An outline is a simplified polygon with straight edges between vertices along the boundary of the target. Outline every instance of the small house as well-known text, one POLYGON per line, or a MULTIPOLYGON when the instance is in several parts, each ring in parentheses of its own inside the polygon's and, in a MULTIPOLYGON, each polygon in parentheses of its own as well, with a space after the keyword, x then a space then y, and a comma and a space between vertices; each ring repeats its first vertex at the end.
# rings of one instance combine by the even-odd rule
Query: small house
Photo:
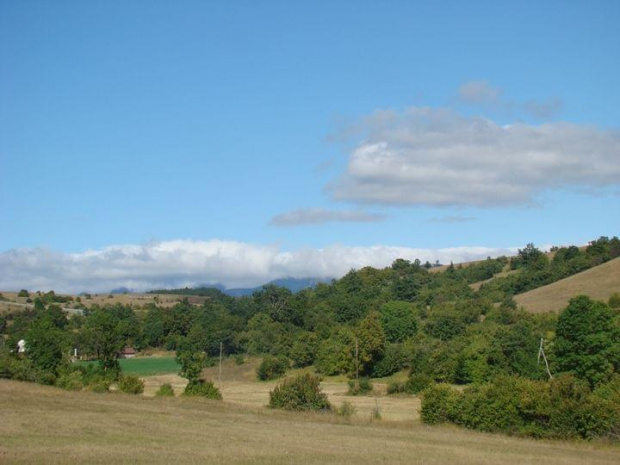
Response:
POLYGON ((128 358, 133 358, 135 357, 137 352, 134 348, 130 347, 125 347, 120 353, 120 357, 118 358, 130 359, 128 358))

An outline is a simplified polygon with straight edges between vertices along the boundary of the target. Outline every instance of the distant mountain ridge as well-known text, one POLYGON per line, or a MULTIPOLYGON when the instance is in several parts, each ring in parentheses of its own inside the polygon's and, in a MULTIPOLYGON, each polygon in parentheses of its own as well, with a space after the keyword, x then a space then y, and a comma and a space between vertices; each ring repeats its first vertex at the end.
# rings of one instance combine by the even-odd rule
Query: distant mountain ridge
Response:
POLYGON ((252 288, 220 289, 228 295, 236 297, 251 295, 256 291, 261 289, 267 285, 275 285, 286 288, 295 293, 304 289, 316 287, 317 284, 322 283, 330 283, 333 278, 284 278, 280 279, 274 280, 263 285, 252 288))
POLYGON ((240 297, 250 295, 268 285, 274 285, 286 288, 295 293, 308 288, 313 288, 320 283, 330 283, 333 278, 280 278, 256 287, 248 288, 238 288, 228 289, 220 284, 210 284, 200 285, 193 288, 173 289, 161 289, 149 291, 149 293, 169 293, 185 295, 203 295, 208 290, 218 291, 232 297, 240 297))

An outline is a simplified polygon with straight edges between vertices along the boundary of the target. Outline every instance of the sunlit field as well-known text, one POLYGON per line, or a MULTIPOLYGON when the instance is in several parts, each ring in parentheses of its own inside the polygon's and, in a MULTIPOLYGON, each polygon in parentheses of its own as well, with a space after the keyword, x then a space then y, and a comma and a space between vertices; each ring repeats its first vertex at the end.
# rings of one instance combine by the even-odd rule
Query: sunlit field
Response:
POLYGON ((68 392, 55 388, 0 379, 0 463, 183 463, 270 464, 293 463, 311 464, 328 463, 360 464, 364 463, 451 464, 541 463, 548 464, 615 464, 620 460, 620 448, 600 443, 536 441, 474 432, 450 427, 427 427, 416 421, 373 421, 358 415, 349 420, 330 414, 304 414, 249 408, 226 401, 220 402, 192 398, 153 398, 113 393, 68 392))

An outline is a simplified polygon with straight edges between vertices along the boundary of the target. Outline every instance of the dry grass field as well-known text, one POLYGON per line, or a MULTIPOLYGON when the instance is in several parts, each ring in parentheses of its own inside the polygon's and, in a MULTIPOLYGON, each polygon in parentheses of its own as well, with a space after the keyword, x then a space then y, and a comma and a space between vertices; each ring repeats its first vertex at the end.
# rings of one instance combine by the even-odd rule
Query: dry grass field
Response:
POLYGON ((620 460, 620 447, 599 443, 536 441, 474 432, 448 427, 427 427, 418 422, 369 421, 363 418, 348 420, 333 415, 305 414, 248 408, 225 402, 178 398, 152 398, 111 393, 68 392, 55 388, 0 379, 0 463, 215 463, 238 464, 317 464, 330 463, 353 464, 377 463, 404 464, 495 464, 499 463, 558 464, 617 464, 620 460))
MULTIPOLYGON (((154 303, 161 307, 169 308, 186 298, 190 303, 200 305, 208 298, 200 296, 186 296, 166 294, 151 294, 129 293, 127 294, 91 294, 89 298, 82 296, 80 298, 82 304, 87 307, 94 305, 104 306, 105 305, 113 305, 119 303, 123 305, 131 305, 135 308, 141 308, 149 304, 154 303)), ((25 297, 17 297, 17 292, 0 292, 6 300, 0 302, 0 313, 23 309, 25 307, 33 307, 33 303, 27 303, 25 297)), ((63 307, 72 308, 77 306, 75 302, 69 302, 65 304, 58 304, 63 307)), ((31 293, 31 299, 36 298, 36 293, 31 293)))
MULTIPOLYGON (((348 386, 346 377, 327 377, 322 384, 322 389, 328 396, 329 400, 335 407, 339 407, 346 401, 354 406, 357 418, 369 418, 377 407, 383 419, 389 421, 413 421, 419 419, 420 402, 419 398, 408 396, 387 396, 387 381, 373 381, 374 390, 372 395, 366 396, 351 396, 347 395, 348 386)), ((204 377, 217 383, 225 400, 229 403, 248 408, 254 411, 263 409, 269 403, 269 393, 277 384, 281 383, 283 379, 265 382, 256 380, 256 368, 260 362, 260 358, 252 358, 242 365, 236 365, 232 359, 228 359, 224 362, 222 371, 221 382, 218 382, 219 374, 219 367, 212 367, 204 370, 204 377)), ((187 381, 175 374, 164 374, 155 376, 144 377, 146 396, 153 396, 162 384, 170 383, 177 394, 182 393, 187 381)), ((288 371, 287 376, 291 377, 310 369, 288 371)))
POLYGON ((515 296, 516 303, 531 312, 538 313, 552 311, 557 312, 566 307, 570 298, 583 293, 596 300, 606 300, 615 292, 620 292, 620 257, 606 263, 569 277, 552 284, 515 296))

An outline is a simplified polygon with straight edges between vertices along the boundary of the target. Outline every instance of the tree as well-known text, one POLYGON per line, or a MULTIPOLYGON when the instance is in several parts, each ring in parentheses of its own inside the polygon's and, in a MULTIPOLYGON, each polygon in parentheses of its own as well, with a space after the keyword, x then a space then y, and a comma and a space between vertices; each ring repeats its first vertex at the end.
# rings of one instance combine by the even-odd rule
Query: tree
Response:
POLYGON ((380 318, 382 327, 387 341, 393 343, 398 342, 402 342, 416 333, 417 329, 417 315, 412 304, 400 301, 390 301, 381 306, 380 311, 380 318))
POLYGON ((290 301, 293 293, 287 288, 271 284, 269 284, 264 286, 259 290, 253 293, 252 299, 253 298, 257 306, 270 316, 275 322, 287 322, 291 320, 291 314, 290 301))
POLYGON ((380 323, 379 314, 375 312, 370 312, 359 324, 356 331, 356 336, 358 340, 358 354, 361 374, 371 374, 373 365, 381 359, 385 350, 385 335, 380 323))
POLYGON ((85 327, 83 333, 83 340, 86 350, 94 354, 97 358, 104 371, 121 371, 116 357, 125 344, 125 340, 122 333, 118 330, 119 320, 107 309, 95 309, 87 318, 85 327))
POLYGON ((201 379, 202 371, 205 365, 206 355, 204 352, 183 351, 178 351, 176 356, 178 363, 182 366, 178 376, 186 378, 190 384, 198 382, 199 379, 201 379))
POLYGON ((609 379, 614 371, 620 370, 620 326, 616 320, 617 316, 609 306, 602 302, 593 301, 586 296, 581 295, 570 300, 568 307, 559 315, 554 343, 555 367, 557 371, 571 373, 581 379, 589 381, 591 388, 609 379))
POLYGON ((63 362, 63 353, 66 348, 66 337, 65 333, 53 325, 51 321, 47 319, 35 319, 32 324, 26 335, 26 353, 28 357, 32 362, 34 366, 44 371, 48 371, 56 373, 58 368, 63 362))

